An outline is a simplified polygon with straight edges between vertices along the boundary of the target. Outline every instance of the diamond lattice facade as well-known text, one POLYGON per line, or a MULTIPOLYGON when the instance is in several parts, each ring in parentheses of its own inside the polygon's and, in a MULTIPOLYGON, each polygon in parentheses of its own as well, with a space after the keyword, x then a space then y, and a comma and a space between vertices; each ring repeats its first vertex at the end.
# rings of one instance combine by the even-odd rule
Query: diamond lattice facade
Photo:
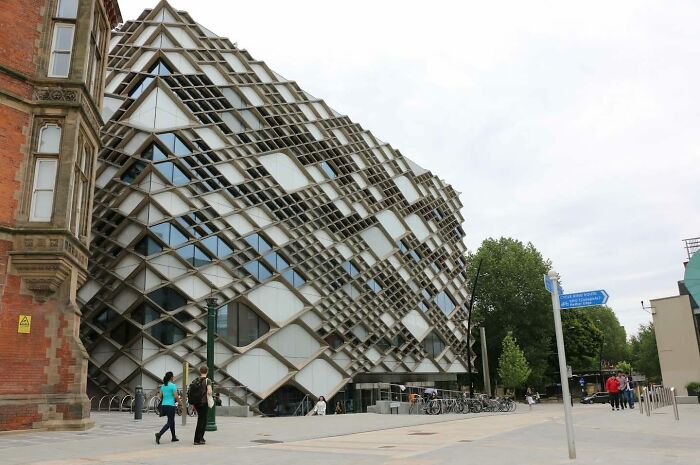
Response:
POLYGON ((78 294, 83 304, 82 337, 90 355, 89 378, 94 387, 109 393, 132 390, 138 384, 152 390, 167 369, 180 374, 183 360, 197 366, 206 360, 206 298, 213 295, 219 299, 216 351, 217 383, 230 390, 233 401, 256 405, 285 385, 313 396, 331 396, 353 380, 410 380, 452 379, 466 369, 465 319, 468 294, 465 284, 465 250, 458 194, 448 185, 391 147, 233 44, 163 2, 113 33, 106 86, 102 153, 97 171, 90 278, 78 294))

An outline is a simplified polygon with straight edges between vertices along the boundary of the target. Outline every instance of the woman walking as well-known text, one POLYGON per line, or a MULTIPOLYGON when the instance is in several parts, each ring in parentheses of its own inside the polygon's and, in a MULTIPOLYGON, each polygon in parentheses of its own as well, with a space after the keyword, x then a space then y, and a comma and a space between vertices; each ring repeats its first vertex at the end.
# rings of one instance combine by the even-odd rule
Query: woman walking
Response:
POLYGON ((161 409, 162 415, 167 417, 167 422, 158 433, 155 434, 156 443, 160 445, 160 438, 169 428, 172 436, 171 442, 176 442, 180 440, 176 437, 175 428, 175 424, 176 402, 180 402, 176 386, 172 381, 174 378, 173 372, 169 371, 165 375, 163 379, 163 383, 160 388, 159 395, 162 399, 161 404, 161 409))
POLYGON ((326 410, 327 404, 324 396, 320 396, 318 401, 313 410, 314 415, 326 416, 326 410))

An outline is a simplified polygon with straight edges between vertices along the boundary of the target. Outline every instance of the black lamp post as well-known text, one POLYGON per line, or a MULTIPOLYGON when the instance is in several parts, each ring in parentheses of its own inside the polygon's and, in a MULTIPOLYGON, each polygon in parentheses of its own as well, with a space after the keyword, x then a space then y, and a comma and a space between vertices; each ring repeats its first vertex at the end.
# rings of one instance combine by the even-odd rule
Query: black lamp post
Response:
MULTIPOLYGON (((214 344, 216 324, 218 299, 212 297, 206 299, 208 315, 207 324, 207 358, 208 376, 214 386, 215 369, 214 358, 214 344)), ((205 429, 207 431, 217 431, 216 418, 216 405, 215 405, 208 409, 207 423, 205 429)))

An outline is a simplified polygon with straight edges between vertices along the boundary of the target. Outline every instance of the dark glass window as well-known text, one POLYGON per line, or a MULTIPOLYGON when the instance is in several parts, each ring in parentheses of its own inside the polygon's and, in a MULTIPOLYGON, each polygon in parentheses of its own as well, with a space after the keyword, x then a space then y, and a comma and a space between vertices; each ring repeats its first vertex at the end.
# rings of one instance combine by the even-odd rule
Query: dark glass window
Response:
POLYGON ((145 76, 140 82, 137 86, 133 88, 129 95, 131 98, 136 99, 144 92, 149 85, 154 79, 154 78, 150 76, 145 76))
POLYGON ((164 133, 157 136, 163 144, 165 144, 166 148, 176 155, 181 156, 188 155, 192 152, 183 141, 179 137, 172 133, 164 133))
POLYGON ((426 351, 429 354, 433 357, 437 357, 445 348, 445 344, 443 340, 433 331, 423 340, 423 344, 426 351))
POLYGON ((144 163, 139 161, 135 161, 122 175, 121 180, 128 183, 132 183, 141 173, 145 169, 147 165, 144 163))
POLYGON ((257 261, 252 261, 244 265, 244 268, 255 278, 260 281, 264 281, 272 276, 272 272, 262 263, 256 260, 257 261))
POLYGON ((163 321, 147 329, 147 333, 165 345, 170 345, 184 338, 186 334, 185 331, 174 323, 169 321, 163 321))
POLYGON ((200 242, 219 258, 224 258, 232 254, 233 250, 226 243, 226 242, 219 237, 214 235, 206 238, 200 242))
POLYGON ((441 221, 443 218, 443 216, 441 212, 438 208, 433 209, 433 213, 435 217, 438 221, 441 221))
POLYGON ((148 294, 147 297, 153 301, 157 305, 167 311, 172 311, 184 306, 187 302, 186 297, 178 291, 170 287, 165 286, 148 294))
POLYGON ((142 325, 144 325, 160 318, 161 312, 149 304, 148 303, 144 303, 132 311, 131 316, 132 319, 142 325))
POLYGON ((432 262, 431 264, 431 268, 435 274, 438 274, 440 271, 440 269, 436 262, 432 262))
POLYGON ((327 162, 323 161, 324 162, 321 162, 320 166, 329 178, 334 179, 337 177, 337 174, 333 169, 327 162))
POLYGON ((397 246, 402 253, 407 253, 409 250, 408 246, 405 244, 403 240, 400 240, 396 242, 397 246))
POLYGON ((181 171, 174 163, 170 162, 165 162, 163 163, 159 163, 155 165, 158 170, 164 175, 164 177, 174 185, 179 186, 189 183, 190 178, 181 171))
POLYGON ((392 345, 390 341, 385 338, 381 338, 377 343, 376 346, 384 352, 388 351, 392 345))
POLYGON ((193 266, 198 267, 205 265, 211 262, 211 259, 198 247, 194 245, 188 245, 178 249, 175 251, 184 259, 193 266))
POLYGON ((113 321, 120 315, 111 308, 107 307, 94 318, 94 323, 101 328, 104 329, 113 321))
POLYGON ((262 254, 272 250, 272 248, 270 245, 263 237, 256 233, 246 236, 245 239, 254 249, 262 254))
POLYGON ((150 70, 149 73, 151 74, 155 74, 161 76, 167 76, 171 74, 172 74, 172 72, 168 66, 161 60, 158 60, 150 70))
POLYGON ((420 255, 417 251, 413 250, 412 249, 409 253, 415 262, 419 262, 421 260, 421 256, 420 255))
POLYGON ((343 263, 343 269, 353 278, 359 275, 359 271, 357 269, 351 262, 347 261, 343 263))
POLYGON ((324 337, 324 340, 331 348, 336 349, 343 345, 344 341, 342 337, 337 334, 338 333, 333 332, 324 337))
POLYGON ((396 347, 400 347, 406 342, 404 338, 399 334, 396 334, 392 339, 392 344, 396 347))
POLYGON ((435 297, 435 302, 442 311, 447 315, 448 315, 457 307, 454 301, 447 291, 442 291, 435 297))
POLYGON ((382 287, 373 279, 369 279, 367 282, 368 287, 376 293, 380 292, 382 289, 382 287))
POLYGON ((223 337, 235 346, 242 347, 251 343, 269 331, 270 328, 268 323, 258 316, 256 312, 245 304, 238 302, 233 302, 228 305, 219 309, 217 320, 217 331, 219 336, 223 337))
POLYGON ((162 251, 162 247, 154 239, 149 236, 145 236, 134 248, 134 250, 142 255, 147 256, 158 253, 162 251))
POLYGON ((166 222, 150 227, 151 232, 164 242, 172 247, 176 247, 188 241, 188 238, 176 227, 168 222, 166 222))
POLYGON ((110 332, 110 337, 117 342, 123 345, 127 343, 137 336, 140 332, 134 325, 126 321, 124 321, 115 328, 110 332))

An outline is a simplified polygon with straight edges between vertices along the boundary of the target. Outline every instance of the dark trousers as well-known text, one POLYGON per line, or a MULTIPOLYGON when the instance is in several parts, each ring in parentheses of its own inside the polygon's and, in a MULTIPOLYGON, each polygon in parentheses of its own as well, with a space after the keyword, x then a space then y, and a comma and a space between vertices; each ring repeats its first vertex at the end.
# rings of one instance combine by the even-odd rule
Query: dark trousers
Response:
POLYGON ((175 429, 175 419, 174 419, 176 411, 176 407, 167 405, 161 405, 161 409, 163 413, 167 418, 167 422, 162 428, 159 433, 159 436, 162 436, 169 428, 173 439, 176 438, 175 429))
POLYGON ((619 396, 620 394, 620 400, 621 408, 623 409, 627 408, 627 399, 626 392, 624 391, 620 391, 619 396))
POLYGON ((194 442, 202 442, 204 439, 205 429, 207 421, 208 411, 209 410, 208 406, 205 402, 203 405, 196 405, 197 413, 197 423, 194 438, 194 442))
POLYGON ((612 393, 611 391, 610 396, 610 403, 612 408, 615 409, 615 408, 619 409, 620 407, 620 393, 618 392, 612 393))

